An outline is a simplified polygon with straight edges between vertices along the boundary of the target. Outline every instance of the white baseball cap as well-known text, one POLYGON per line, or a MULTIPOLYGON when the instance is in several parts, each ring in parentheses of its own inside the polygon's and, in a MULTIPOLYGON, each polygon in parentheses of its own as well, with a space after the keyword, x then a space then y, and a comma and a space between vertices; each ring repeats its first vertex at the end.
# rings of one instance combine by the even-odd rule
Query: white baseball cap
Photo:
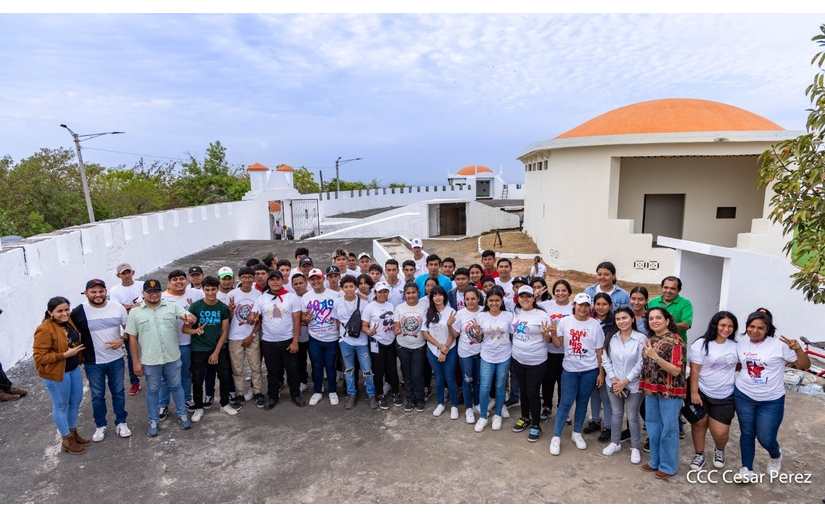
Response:
POLYGON ((315 276, 319 276, 323 277, 323 273, 320 269, 316 268, 312 268, 314 269, 310 270, 307 277, 311 278, 315 276))
POLYGON ((224 266, 219 269, 217 273, 218 277, 219 278, 228 277, 232 277, 235 275, 234 274, 231 268, 227 266, 224 266))
POLYGON ((592 300, 591 298, 588 294, 584 292, 579 292, 581 293, 576 294, 573 301, 576 304, 587 304, 592 305, 592 300))
POLYGON ((358 257, 359 260, 364 257, 370 258, 371 259, 370 255, 367 253, 363 252, 359 254, 358 257))
POLYGON ((376 292, 383 291, 390 291, 391 289, 389 285, 385 282, 384 281, 380 281, 375 285, 374 289, 376 292))
POLYGON ((411 247, 416 248, 414 247, 422 248, 422 243, 421 239, 417 238, 413 238, 410 242, 411 242, 411 247))
POLYGON ((518 295, 524 294, 528 294, 532 296, 534 292, 531 286, 527 285, 522 285, 518 290, 518 295))

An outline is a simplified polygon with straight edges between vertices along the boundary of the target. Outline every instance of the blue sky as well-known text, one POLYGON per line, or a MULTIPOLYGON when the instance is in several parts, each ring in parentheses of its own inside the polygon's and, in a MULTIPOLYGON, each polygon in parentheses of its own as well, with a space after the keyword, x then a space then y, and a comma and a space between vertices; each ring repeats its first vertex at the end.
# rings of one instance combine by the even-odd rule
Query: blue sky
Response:
MULTIPOLYGON (((128 134, 97 139, 87 146, 145 155, 184 158, 190 152, 200 157, 208 142, 219 139, 228 147, 231 162, 304 165, 332 176, 336 156, 366 158, 341 169, 346 179, 401 181, 416 184, 443 182, 446 174, 472 162, 503 168, 507 179, 520 182, 523 173, 515 157, 530 143, 552 137, 606 110, 642 100, 667 97, 699 97, 731 103, 765 116, 789 129, 802 129, 807 105, 803 92, 814 71, 809 63, 815 49, 810 40, 824 16, 799 15, 418 15, 1 15, 0 75, 0 153, 20 159, 43 147, 69 146, 70 140, 59 124, 65 122, 80 133, 120 129, 128 134)), ((84 158, 108 165, 134 164, 136 156, 86 150, 84 158)))

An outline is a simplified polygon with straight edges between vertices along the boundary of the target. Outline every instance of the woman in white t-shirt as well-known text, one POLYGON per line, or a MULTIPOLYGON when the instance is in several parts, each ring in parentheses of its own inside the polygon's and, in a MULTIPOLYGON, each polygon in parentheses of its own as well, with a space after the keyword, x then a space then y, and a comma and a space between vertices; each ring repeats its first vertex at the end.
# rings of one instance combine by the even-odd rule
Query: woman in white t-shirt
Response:
POLYGON ((501 430, 505 396, 505 391, 511 357, 511 346, 510 335, 513 314, 504 310, 504 302, 505 292, 499 287, 493 287, 486 298, 484 310, 477 319, 482 338, 480 356, 480 369, 479 400, 480 413, 474 429, 477 433, 483 431, 488 421, 487 417, 491 387, 495 385, 495 405, 492 426, 493 430, 501 430))
POLYGON ((462 378, 462 388, 465 407, 465 418, 467 424, 475 424, 474 407, 478 410, 479 398, 480 366, 480 357, 482 337, 478 320, 481 310, 479 305, 481 298, 480 292, 474 287, 470 286, 464 293, 464 307, 456 313, 451 329, 454 337, 458 339, 458 355, 462 378))
POLYGON ((551 332, 553 343, 564 348, 563 368, 561 390, 561 401, 554 420, 554 435, 550 443, 550 453, 557 456, 560 452, 560 437, 568 414, 575 401, 576 406, 572 436, 572 440, 578 449, 586 449, 587 445, 581 434, 586 415, 589 398, 597 382, 598 372, 601 366, 604 340, 604 333, 598 320, 591 317, 592 299, 585 293, 579 293, 573 299, 573 315, 552 323, 551 332))
POLYGON ((691 424, 695 454, 689 467, 694 470, 701 470, 705 464, 704 450, 707 431, 709 429, 715 445, 713 463, 715 468, 720 469, 725 466, 725 448, 728 441, 730 427, 735 411, 733 393, 736 366, 738 362, 736 335, 738 328, 738 321, 734 314, 727 311, 719 311, 711 318, 705 334, 691 345, 688 352, 691 370, 689 381, 691 403, 695 406, 703 407, 704 415, 701 419, 691 424))
MULTIPOLYGON (((541 420, 548 420, 552 412, 554 390, 558 392, 556 406, 558 407, 561 396, 562 363, 564 356, 564 349, 551 341, 547 343, 548 365, 542 383, 542 407, 541 420)), ((552 298, 541 301, 537 305, 546 311, 552 323, 572 314, 572 305, 571 300, 572 288, 568 281, 560 279, 552 284, 552 298)), ((534 280, 532 288, 536 289, 536 284, 544 284, 544 280, 534 280)))
POLYGON ((445 411, 444 387, 446 382, 451 404, 450 419, 459 419, 457 390, 455 373, 457 362, 457 351, 454 338, 449 328, 454 321, 455 312, 447 303, 447 295, 442 287, 435 285, 429 295, 429 304, 422 334, 427 344, 428 349, 427 356, 432 370, 435 374, 436 380, 436 393, 437 405, 433 412, 433 416, 438 417, 445 411))
POLYGON ((404 285, 404 302, 395 307, 393 316, 396 338, 396 349, 400 360, 406 391, 406 398, 404 406, 404 412, 410 412, 414 409, 419 412, 424 412, 424 365, 427 361, 425 343, 422 333, 426 313, 426 309, 419 299, 419 291, 415 282, 410 281, 404 285))
POLYGON ((737 352, 741 368, 736 376, 734 392, 736 416, 740 427, 740 449, 742 464, 738 477, 746 482, 754 480, 753 466, 756 438, 771 456, 767 466, 768 474, 777 475, 781 469, 782 453, 776 437, 784 415, 785 392, 784 387, 784 370, 787 363, 806 371, 810 366, 810 359, 797 341, 783 336, 778 339, 774 337, 775 331, 771 316, 762 310, 749 314, 746 325, 746 337, 741 338, 737 344, 737 352))

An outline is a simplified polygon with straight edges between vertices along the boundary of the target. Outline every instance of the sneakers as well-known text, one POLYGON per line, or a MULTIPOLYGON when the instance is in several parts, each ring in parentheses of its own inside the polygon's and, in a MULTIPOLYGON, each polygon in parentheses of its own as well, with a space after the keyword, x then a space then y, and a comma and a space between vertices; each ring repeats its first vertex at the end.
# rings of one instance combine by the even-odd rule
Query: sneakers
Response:
POLYGON ((585 426, 582 431, 583 434, 588 434, 597 432, 601 431, 601 423, 593 420, 590 420, 585 426))
POLYGON ((598 441, 603 443, 608 442, 610 441, 611 437, 611 431, 608 427, 608 429, 602 429, 598 438, 598 441))
POLYGON ((719 469, 724 468, 726 462, 725 455, 725 450, 716 448, 714 450, 713 464, 715 468, 719 469))
POLYGON ((459 417, 459 411, 457 407, 453 406, 450 411, 450 419, 453 420, 457 420, 459 417))
POLYGON ((204 414, 204 410, 202 409, 196 409, 193 413, 190 419, 194 422, 200 422, 204 414))
POLYGON ((465 411, 465 420, 467 424, 473 424, 476 422, 475 417, 475 415, 472 408, 467 408, 465 411))
POLYGON ((254 395, 255 399, 255 403, 256 407, 260 409, 264 409, 266 405, 266 403, 264 395, 260 393, 254 395))
POLYGON ((141 388, 140 382, 135 384, 132 384, 128 390, 128 395, 130 396, 134 396, 136 395, 140 392, 141 388))
POLYGON ((205 395, 204 398, 203 403, 203 407, 206 409, 212 408, 211 407, 214 400, 214 396, 205 395))
POLYGON ((370 409, 372 409, 374 410, 379 408, 379 404, 378 401, 375 396, 371 397, 370 398, 370 409))
MULTIPOLYGON (((408 399, 404 402, 404 406, 403 410, 407 413, 412 412, 414 405, 412 401, 408 399)), ((379 403, 379 408, 380 406, 380 401, 379 403)))
POLYGON ((560 443, 561 441, 559 436, 553 436, 550 442, 549 449, 551 455, 559 456, 560 452, 560 443))
POLYGON ((479 418, 474 427, 474 431, 479 433, 483 431, 489 421, 485 418, 479 418))
POLYGON ((643 451, 646 453, 650 453, 650 439, 648 438, 646 438, 643 443, 642 450, 643 451))
POLYGON ((705 459, 704 454, 696 453, 693 458, 690 464, 690 469, 697 471, 703 469, 705 465, 705 459))
POLYGON ((502 426, 502 417, 497 415, 494 415, 492 419, 492 427, 491 425, 492 430, 497 431, 501 430, 502 426))
POLYGON ((309 404, 311 406, 315 406, 322 400, 323 396, 321 393, 315 393, 310 397, 309 404))
POLYGON ((335 406, 339 404, 339 399, 337 393, 329 393, 328 397, 330 405, 335 406))
POLYGON ((602 450, 602 454, 606 456, 611 456, 620 451, 621 451, 622 447, 621 444, 611 442, 611 443, 602 450))
POLYGON ((97 427, 92 437, 92 441, 95 442, 100 442, 104 440, 105 439, 106 431, 106 427, 97 427))
POLYGON ((124 422, 116 425, 116 433, 119 437, 123 438, 127 438, 131 437, 132 433, 127 424, 124 422))
POLYGON ((527 438, 528 442, 534 442, 538 441, 540 437, 542 432, 540 426, 536 425, 532 425, 529 429, 527 438))
POLYGON ((767 471, 772 478, 776 478, 779 473, 780 473, 782 464, 782 455, 780 449, 780 455, 777 459, 769 458, 767 466, 767 471))
POLYGON ((505 404, 502 408, 502 413, 501 417, 507 419, 511 418, 510 417, 509 411, 507 406, 505 404))
POLYGON ((168 407, 164 406, 166 407, 161 407, 159 411, 159 421, 164 421, 168 416, 169 411, 168 407))
POLYGON ((355 397, 353 396, 348 396, 345 398, 344 405, 344 409, 349 410, 351 410, 355 405, 355 397))
POLYGON ((522 418, 518 418, 513 426, 512 431, 517 433, 520 432, 524 431, 528 426, 528 422, 524 419, 522 418))
POLYGON ((754 472, 747 468, 748 467, 743 466, 739 470, 737 474, 735 474, 733 478, 734 482, 744 484, 750 483, 758 481, 758 475, 754 472))
POLYGON ((378 400, 378 407, 383 410, 388 410, 391 408, 390 407, 386 400, 385 396, 381 396, 378 400))
POLYGON ((179 425, 182 430, 187 430, 191 429, 192 425, 191 419, 187 416, 184 416, 179 419, 179 425))
POLYGON ((158 422, 154 421, 149 421, 146 433, 148 437, 157 437, 158 435, 159 428, 158 426, 158 422))
POLYGON ((573 442, 576 446, 578 449, 583 450, 587 448, 587 444, 583 438, 581 433, 573 432, 571 437, 573 442))
POLYGON ((193 400, 187 400, 185 403, 187 410, 190 414, 194 412, 195 408, 195 404, 193 400))
POLYGON ((629 429, 623 429, 621 433, 620 438, 620 442, 625 442, 630 440, 631 438, 631 434, 629 429))
POLYGON ((221 408, 222 411, 227 414, 233 416, 237 415, 239 412, 239 410, 227 404, 222 407, 221 408))
POLYGON ((419 401, 414 404, 415 410, 417 412, 424 412, 425 408, 425 404, 423 401, 419 401))
POLYGON ((403 405, 402 400, 400 393, 396 393, 392 395, 392 404, 397 407, 401 407, 403 405))
POLYGON ((551 414, 551 408, 549 407, 543 407, 540 416, 541 421, 547 421, 549 418, 551 414))
POLYGON ((631 455, 630 462, 633 464, 639 464, 641 461, 641 453, 639 449, 637 448, 631 448, 631 455))
POLYGON ((442 404, 438 404, 433 411, 432 415, 435 417, 438 417, 443 414, 446 409, 446 407, 442 404))

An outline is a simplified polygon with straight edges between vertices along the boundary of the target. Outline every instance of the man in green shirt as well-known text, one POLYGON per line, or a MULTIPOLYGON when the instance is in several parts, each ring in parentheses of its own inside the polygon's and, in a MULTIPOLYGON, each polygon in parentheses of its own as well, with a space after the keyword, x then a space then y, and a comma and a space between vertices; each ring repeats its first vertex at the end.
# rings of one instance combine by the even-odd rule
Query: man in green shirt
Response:
POLYGON ((194 412, 192 416, 193 422, 198 422, 204 415, 203 394, 203 387, 209 365, 217 365, 220 385, 220 404, 223 411, 230 415, 238 415, 237 404, 230 405, 230 393, 233 383, 231 364, 226 353, 220 353, 227 342, 231 313, 227 305, 217 299, 220 283, 218 279, 208 275, 204 280, 202 286, 204 298, 191 304, 188 309, 196 318, 192 328, 186 332, 191 334, 191 368, 193 387, 194 412))
POLYGON ((661 281, 662 295, 654 298, 648 304, 648 309, 656 307, 664 308, 673 316, 680 335, 685 346, 688 346, 686 331, 692 326, 693 312, 692 304, 690 300, 679 295, 682 288, 682 282, 678 277, 672 276, 668 276, 661 281))
POLYGON ((158 436, 159 420, 159 402, 161 383, 164 379, 175 404, 176 412, 180 420, 181 427, 185 430, 191 428, 191 422, 188 416, 183 387, 181 383, 181 365, 178 332, 178 320, 181 319, 188 323, 194 322, 195 318, 178 305, 161 299, 162 286, 158 280, 150 279, 143 284, 143 304, 135 306, 129 312, 126 326, 135 376, 146 376, 147 389, 146 400, 149 423, 147 433, 150 438, 158 436))

